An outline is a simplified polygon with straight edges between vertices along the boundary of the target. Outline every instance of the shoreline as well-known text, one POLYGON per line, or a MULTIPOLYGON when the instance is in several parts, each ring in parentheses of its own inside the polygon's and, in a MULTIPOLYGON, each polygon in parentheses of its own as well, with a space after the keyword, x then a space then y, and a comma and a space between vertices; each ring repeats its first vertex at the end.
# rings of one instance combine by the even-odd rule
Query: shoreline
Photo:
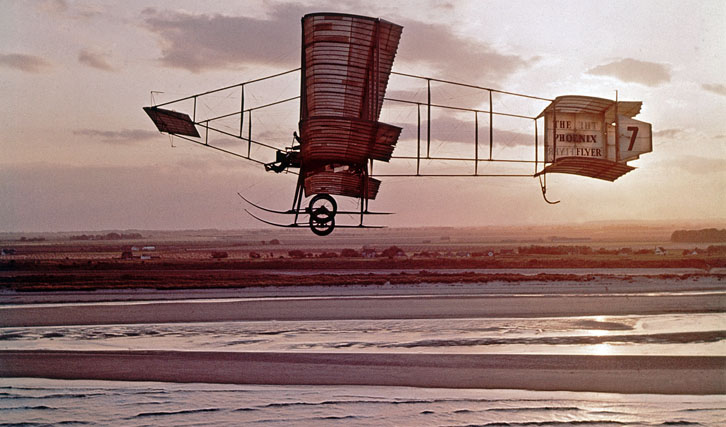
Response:
POLYGON ((0 377, 39 377, 55 379, 72 379, 288 385, 358 385, 442 388, 517 389, 549 391, 562 390, 591 392, 673 394, 726 394, 726 356, 592 356, 570 355, 493 355, 325 353, 166 351, 102 351, 0 350, 0 377))
MULTIPOLYGON (((503 276, 478 283, 476 274, 456 273, 450 276, 439 273, 428 278, 433 281, 414 284, 399 283, 330 285, 313 281, 302 285, 210 288, 195 287, 164 290, 147 288, 82 291, 33 292, 2 291, 0 301, 21 297, 19 302, 0 306, 0 327, 151 324, 243 321, 496 318, 522 318, 709 313, 726 313, 726 289, 721 275, 670 275, 623 277, 604 275, 557 275, 503 276), (116 295, 139 295, 143 300, 114 301, 116 295), (448 276, 453 282, 435 281, 448 276)), ((120 350, 0 350, 0 376, 69 379, 295 385, 364 385, 445 388, 552 390, 628 393, 683 394, 726 394, 726 355, 633 355, 410 353, 236 351, 120 350)), ((289 280, 315 276, 288 275, 289 280)), ((324 276, 334 284, 340 276, 324 276)), ((386 276, 368 275, 377 280, 386 276)))

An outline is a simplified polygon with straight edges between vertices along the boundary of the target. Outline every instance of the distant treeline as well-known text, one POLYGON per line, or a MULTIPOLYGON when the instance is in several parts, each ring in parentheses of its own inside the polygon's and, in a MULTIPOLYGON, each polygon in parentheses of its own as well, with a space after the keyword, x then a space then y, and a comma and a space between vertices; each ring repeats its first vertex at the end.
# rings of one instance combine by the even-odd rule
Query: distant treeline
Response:
POLYGON ((726 229, 720 229, 710 228, 712 229, 692 230, 676 230, 671 236, 671 242, 685 242, 689 243, 708 242, 726 242, 726 229))
POLYGON ((70 236, 70 240, 122 240, 137 239, 141 239, 144 237, 139 233, 118 233, 112 232, 104 235, 86 235, 86 234, 70 236))
POLYGON ((557 246, 543 246, 534 245, 526 247, 518 247, 518 254, 537 255, 557 255, 580 254, 592 254, 593 252, 592 248, 588 246, 567 246, 563 245, 557 246))

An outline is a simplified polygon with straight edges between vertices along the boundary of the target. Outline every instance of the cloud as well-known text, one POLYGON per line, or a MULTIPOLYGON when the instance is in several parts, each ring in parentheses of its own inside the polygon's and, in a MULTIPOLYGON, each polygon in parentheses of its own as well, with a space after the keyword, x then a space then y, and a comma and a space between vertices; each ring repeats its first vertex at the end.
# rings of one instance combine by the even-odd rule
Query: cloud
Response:
POLYGON ((413 102, 426 103, 427 99, 427 94, 425 84, 421 86, 423 87, 415 90, 397 89, 399 90, 388 88, 386 92, 386 98, 391 99, 413 102))
POLYGON ((38 9, 44 12, 51 14, 58 15, 63 14, 67 12, 69 8, 68 3, 64 0, 43 0, 38 3, 38 9))
MULTIPOLYGON (((168 67, 185 69, 197 73, 208 70, 234 68, 246 64, 260 64, 293 67, 299 66, 300 18, 307 13, 313 11, 295 4, 281 4, 272 7, 265 19, 215 14, 194 14, 183 12, 165 11, 149 8, 142 12, 143 26, 158 37, 161 53, 160 61, 168 67)), ((517 55, 501 52, 482 42, 456 35, 449 26, 392 17, 392 21, 403 26, 404 30, 396 61, 406 63, 409 68, 425 66, 440 77, 478 81, 483 79, 489 82, 499 80, 536 62, 538 58, 524 58, 517 55)))
POLYGON ((437 9, 441 9, 451 11, 457 8, 454 3, 450 2, 448 2, 440 3, 435 1, 433 7, 437 9))
POLYGON ((705 90, 722 96, 726 96, 726 85, 720 84, 702 84, 701 87, 705 90))
MULTIPOLYGON (((431 103, 434 104, 451 106, 457 108, 480 109, 482 105, 487 105, 488 109, 489 92, 483 89, 477 89, 454 84, 443 83, 431 81, 431 103)), ((400 101, 415 102, 425 104, 428 102, 428 93, 426 80, 422 79, 415 79, 404 77, 408 83, 415 83, 415 89, 394 89, 386 92, 386 98, 395 99, 400 101)))
POLYGON ((654 138, 655 137, 670 138, 675 138, 682 135, 686 131, 682 129, 665 129, 663 130, 657 131, 653 133, 654 138))
POLYGON ((102 5, 90 3, 85 4, 78 2, 73 2, 69 4, 69 2, 65 0, 43 0, 37 3, 37 9, 41 12, 49 15, 55 18, 74 19, 90 19, 102 15, 101 9, 102 5))
POLYGON ((195 73, 207 70, 232 68, 244 64, 269 64, 290 67, 298 66, 300 38, 299 21, 304 12, 298 5, 284 5, 274 9, 269 19, 261 19, 220 15, 194 14, 179 12, 161 12, 154 9, 147 9, 142 12, 145 28, 158 36, 162 52, 161 62, 168 67, 185 69, 195 73), (285 52, 296 52, 292 57, 285 56, 285 52))
MULTIPOLYGON (((689 137, 693 137, 693 130, 682 129, 678 128, 671 128, 669 129, 664 129, 659 131, 653 132, 653 137, 659 138, 670 139, 675 139, 679 138, 682 139, 689 137)), ((711 136, 712 139, 721 140, 726 139, 726 134, 719 134, 711 136)), ((698 133, 698 138, 705 138, 704 134, 698 133)))
MULTIPOLYGON (((431 118, 431 131, 432 139, 448 145, 444 148, 457 150, 467 147, 473 147, 475 140, 475 123, 473 117, 469 121, 449 116, 431 118), (456 144, 455 147, 449 144, 456 144)), ((509 147, 533 145, 535 136, 518 132, 501 129, 497 129, 495 124, 493 135, 493 144, 497 147, 509 147)), ((412 140, 417 138, 417 123, 390 123, 403 128, 400 140, 412 140)), ((489 119, 480 114, 479 130, 478 134, 480 146, 488 145, 489 137, 489 127, 482 125, 482 122, 489 119)), ((421 128, 422 141, 426 139, 426 120, 422 117, 421 128)))
POLYGON ((624 82, 632 82, 646 85, 647 86, 657 86, 663 83, 670 81, 671 76, 669 67, 664 64, 642 61, 630 58, 626 58, 617 61, 597 66, 587 71, 588 74, 614 77, 624 82))
POLYGON ((74 131, 74 135, 87 136, 108 143, 133 143, 159 137, 159 132, 137 129, 129 129, 118 131, 107 131, 91 129, 82 129, 74 131))
POLYGON ((4 66, 8 68, 16 69, 22 71, 32 73, 41 73, 52 68, 51 63, 44 59, 37 56, 21 54, 0 54, 0 66, 4 66))
POLYGON ((115 71, 115 69, 108 61, 108 55, 92 51, 88 49, 84 49, 79 52, 78 59, 79 63, 104 71, 115 71))
POLYGON ((711 175, 715 173, 723 173, 726 169, 726 159, 722 158, 696 156, 692 155, 684 155, 668 163, 675 167, 692 174, 701 175, 711 175))
POLYGON ((421 64, 428 66, 438 77, 452 80, 461 79, 466 82, 475 82, 483 79, 489 82, 502 80, 509 75, 523 69, 537 61, 537 58, 524 58, 519 55, 501 52, 490 46, 477 40, 465 38, 454 33, 450 27, 440 24, 434 24, 408 20, 396 22, 405 26, 397 58, 410 64, 411 67, 421 64))

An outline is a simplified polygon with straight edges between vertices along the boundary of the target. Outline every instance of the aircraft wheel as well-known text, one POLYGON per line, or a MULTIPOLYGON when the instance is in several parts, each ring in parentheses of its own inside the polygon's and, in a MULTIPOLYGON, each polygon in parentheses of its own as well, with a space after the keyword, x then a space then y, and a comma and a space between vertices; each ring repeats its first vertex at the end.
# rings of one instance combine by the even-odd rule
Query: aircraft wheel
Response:
POLYGON ((329 218, 326 222, 316 222, 311 216, 310 221, 310 228, 313 233, 319 236, 325 236, 331 233, 335 227, 335 221, 334 217, 329 218))
POLYGON ((337 212, 337 204, 334 198, 328 194, 316 194, 311 200, 308 206, 308 212, 309 210, 311 224, 314 222, 320 224, 324 224, 334 220, 334 218, 337 212))

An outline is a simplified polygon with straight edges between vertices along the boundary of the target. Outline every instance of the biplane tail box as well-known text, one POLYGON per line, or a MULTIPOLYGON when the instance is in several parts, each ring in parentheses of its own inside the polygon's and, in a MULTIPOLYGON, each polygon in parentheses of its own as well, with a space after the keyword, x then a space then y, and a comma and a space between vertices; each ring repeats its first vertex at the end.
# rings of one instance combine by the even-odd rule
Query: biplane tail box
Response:
POLYGON ((316 117, 301 121, 300 125, 302 142, 301 147, 301 155, 305 163, 311 164, 320 163, 364 164, 370 159, 389 162, 402 128, 387 124, 368 120, 331 117, 316 117))
POLYGON ((310 196, 314 194, 327 194, 361 198, 366 188, 366 193, 365 198, 372 200, 376 198, 380 185, 380 181, 371 177, 367 177, 367 184, 362 174, 351 171, 342 171, 338 172, 325 170, 321 171, 311 172, 305 177, 304 186, 306 196, 310 196))
POLYGON ((545 162, 550 164, 537 174, 556 173, 574 174, 609 181, 613 181, 634 169, 626 163, 637 158, 642 154, 652 152, 652 130, 650 124, 632 118, 641 112, 642 102, 636 101, 616 101, 588 96, 568 95, 557 97, 538 117, 545 118, 545 162))

